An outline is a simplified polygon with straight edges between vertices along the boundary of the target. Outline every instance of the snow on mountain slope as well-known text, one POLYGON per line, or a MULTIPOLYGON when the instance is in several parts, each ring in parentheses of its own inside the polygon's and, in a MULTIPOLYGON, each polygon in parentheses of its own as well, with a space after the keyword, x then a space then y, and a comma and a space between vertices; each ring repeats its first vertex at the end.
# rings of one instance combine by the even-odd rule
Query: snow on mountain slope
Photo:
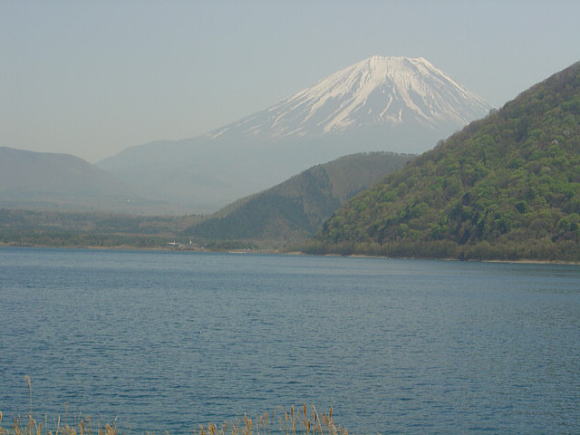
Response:
POLYGON ((423 58, 387 57, 374 56, 328 76, 312 87, 303 90, 271 107, 201 136, 177 141, 160 141, 130 148, 98 163, 100 167, 111 172, 149 198, 176 201, 196 212, 210 212, 234 200, 270 187, 309 167, 349 154, 373 151, 387 151, 403 153, 418 153, 427 150, 472 120, 483 117, 491 109, 485 102, 458 84, 423 58))
POLYGON ((438 128, 441 123, 460 127, 488 112, 491 107, 479 97, 468 91, 424 58, 391 57, 373 56, 330 75, 314 86, 303 90, 267 109, 209 133, 212 138, 223 136, 260 136, 274 138, 297 136, 314 136, 329 133, 339 133, 353 128, 386 125, 396 126, 407 123, 418 123, 427 128, 438 128))

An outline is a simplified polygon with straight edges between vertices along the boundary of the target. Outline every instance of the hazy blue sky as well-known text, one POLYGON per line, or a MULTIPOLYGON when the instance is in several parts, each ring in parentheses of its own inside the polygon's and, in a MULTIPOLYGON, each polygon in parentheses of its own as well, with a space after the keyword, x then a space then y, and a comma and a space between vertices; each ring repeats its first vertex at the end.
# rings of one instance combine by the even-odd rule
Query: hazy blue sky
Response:
POLYGON ((154 140, 192 137, 266 107, 337 70, 372 55, 422 56, 497 107, 534 83, 580 59, 580 0, 390 1, 217 1, 121 1, 0 0, 0 145, 42 151, 67 152, 94 161, 131 146, 154 140))

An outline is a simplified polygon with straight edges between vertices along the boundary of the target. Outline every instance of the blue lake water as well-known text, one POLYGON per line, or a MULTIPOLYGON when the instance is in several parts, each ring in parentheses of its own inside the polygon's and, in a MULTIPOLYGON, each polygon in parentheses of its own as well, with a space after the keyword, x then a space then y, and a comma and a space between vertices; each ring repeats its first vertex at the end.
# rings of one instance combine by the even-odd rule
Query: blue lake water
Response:
POLYGON ((580 433, 580 267, 571 265, 537 265, 300 256, 2 248, 0 252, 0 409, 7 419, 28 413, 69 416, 90 415, 107 422, 117 417, 117 425, 125 432, 162 431, 189 433, 203 423, 219 422, 305 402, 323 408, 333 405, 336 422, 356 433, 580 433), (24 380, 25 374, 32 378, 32 401, 24 380))

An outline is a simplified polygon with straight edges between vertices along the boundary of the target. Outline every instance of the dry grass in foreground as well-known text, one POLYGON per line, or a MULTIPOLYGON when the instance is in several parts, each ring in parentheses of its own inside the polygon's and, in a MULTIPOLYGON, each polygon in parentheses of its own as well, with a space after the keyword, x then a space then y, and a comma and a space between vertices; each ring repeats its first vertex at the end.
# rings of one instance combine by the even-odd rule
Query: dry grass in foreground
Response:
POLYGON ((104 426, 93 429, 91 418, 81 418, 75 426, 71 426, 67 424, 61 425, 60 417, 58 418, 54 428, 51 429, 46 421, 37 421, 30 415, 24 418, 16 418, 9 428, 2 427, 3 415, 0 411, 0 435, 90 435, 94 434, 101 435, 118 435, 119 432, 114 425, 106 424, 104 426))
MULTIPOLYGON (((202 435, 271 435, 275 434, 286 435, 310 434, 317 435, 348 435, 348 431, 338 426, 334 423, 332 407, 325 413, 319 414, 315 406, 304 405, 297 408, 293 406, 287 411, 283 411, 280 415, 265 413, 258 417, 252 418, 246 416, 237 423, 211 424, 199 427, 197 434, 202 435)), ((3 416, 0 411, 0 435, 118 435, 122 433, 117 428, 115 424, 98 425, 94 427, 90 418, 80 418, 75 425, 61 424, 60 417, 54 427, 50 428, 46 421, 42 422, 36 420, 30 415, 23 419, 17 418, 10 427, 6 428, 2 425, 3 416)))

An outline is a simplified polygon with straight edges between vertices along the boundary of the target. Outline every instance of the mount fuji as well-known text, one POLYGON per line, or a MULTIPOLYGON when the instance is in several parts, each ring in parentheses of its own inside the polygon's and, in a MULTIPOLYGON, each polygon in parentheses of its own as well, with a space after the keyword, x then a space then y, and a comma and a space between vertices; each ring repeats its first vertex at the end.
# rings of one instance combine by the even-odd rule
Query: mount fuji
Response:
POLYGON ((214 138, 229 135, 260 136, 272 139, 295 136, 304 136, 340 133, 359 128, 386 125, 394 127, 412 123, 437 130, 443 123, 460 127, 487 112, 490 108, 482 99, 468 91, 423 58, 387 57, 373 56, 329 76, 310 88, 305 89, 269 108, 229 125, 211 132, 209 136, 214 138))
POLYGON ((212 211, 233 200, 269 187, 308 167, 351 153, 374 151, 390 151, 402 153, 417 153, 432 148, 437 142, 470 122, 487 114, 491 107, 479 97, 466 89, 423 58, 373 56, 330 75, 314 85, 264 110, 195 138, 176 141, 160 141, 129 148, 97 164, 132 186, 141 186, 141 195, 178 202, 196 212, 212 211))

